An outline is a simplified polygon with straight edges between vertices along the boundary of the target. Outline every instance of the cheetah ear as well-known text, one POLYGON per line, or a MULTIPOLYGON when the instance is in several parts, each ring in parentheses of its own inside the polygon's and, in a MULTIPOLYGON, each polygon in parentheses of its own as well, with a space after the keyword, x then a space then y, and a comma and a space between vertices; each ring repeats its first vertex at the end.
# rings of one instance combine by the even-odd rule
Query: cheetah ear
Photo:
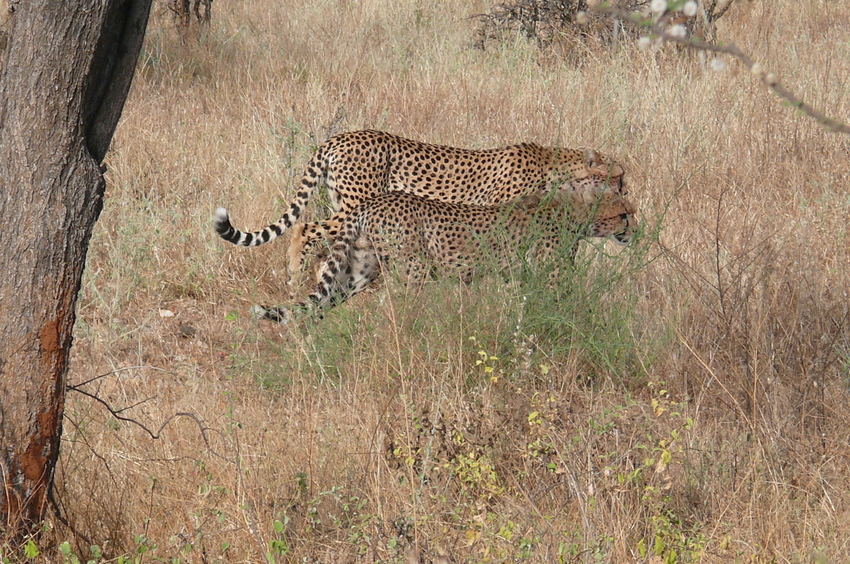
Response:
POLYGON ((585 164, 589 167, 593 167, 601 162, 597 153, 594 149, 586 148, 584 151, 585 164))
POLYGON ((598 194, 591 190, 582 190, 574 193, 577 194, 579 200, 586 208, 590 208, 596 205, 598 199, 598 194))
POLYGON ((611 164, 608 169, 608 175, 612 178, 618 178, 624 175, 624 169, 618 164, 611 164))

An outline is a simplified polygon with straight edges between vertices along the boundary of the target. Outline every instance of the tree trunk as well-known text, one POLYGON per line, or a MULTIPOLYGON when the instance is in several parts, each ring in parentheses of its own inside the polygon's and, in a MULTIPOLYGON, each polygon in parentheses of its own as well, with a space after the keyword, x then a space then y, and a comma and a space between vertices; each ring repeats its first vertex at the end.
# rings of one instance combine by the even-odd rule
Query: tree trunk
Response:
POLYGON ((75 317, 75 307, 92 228, 100 213, 105 185, 99 165, 109 144, 125 100, 144 35, 151 0, 86 0, 78 1, 32 0, 10 4, 14 9, 0 72, 0 283, 0 479, 0 515, 5 519, 0 526, 9 538, 19 538, 43 519, 52 486, 62 426, 66 374, 75 317))

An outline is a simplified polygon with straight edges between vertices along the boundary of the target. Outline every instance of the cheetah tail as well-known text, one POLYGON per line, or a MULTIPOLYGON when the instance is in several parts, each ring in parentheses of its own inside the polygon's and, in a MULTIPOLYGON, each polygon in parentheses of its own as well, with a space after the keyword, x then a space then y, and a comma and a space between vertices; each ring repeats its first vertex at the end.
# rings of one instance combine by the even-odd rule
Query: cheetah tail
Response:
POLYGON ((244 232, 234 227, 230 221, 229 214, 225 208, 220 207, 216 209, 213 224, 215 230, 220 237, 236 245, 247 246, 257 246, 273 240, 280 236, 296 222, 308 202, 320 179, 325 177, 327 169, 327 161, 324 150, 320 149, 309 162, 295 199, 290 205, 288 211, 276 222, 271 224, 260 230, 251 232, 244 232))

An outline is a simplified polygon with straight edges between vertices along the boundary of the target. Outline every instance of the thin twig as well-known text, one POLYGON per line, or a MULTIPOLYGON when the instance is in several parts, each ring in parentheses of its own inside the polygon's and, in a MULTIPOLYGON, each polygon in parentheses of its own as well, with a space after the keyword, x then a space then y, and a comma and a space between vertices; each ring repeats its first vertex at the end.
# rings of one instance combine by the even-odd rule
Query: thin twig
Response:
POLYGON ((148 369, 168 373, 168 371, 157 367, 140 365, 141 366, 129 366, 123 367, 104 373, 98 375, 79 383, 68 386, 71 387, 80 387, 95 381, 104 377, 125 371, 139 369, 148 369))
POLYGON ((82 539, 85 544, 89 546, 94 544, 91 538, 78 530, 73 525, 64 515, 55 496, 55 493, 51 487, 48 492, 48 500, 53 509, 53 513, 56 519, 73 533, 78 539, 82 539))
POLYGON ((116 410, 116 412, 120 413, 136 407, 156 398, 156 396, 150 396, 146 398, 137 402, 116 410))

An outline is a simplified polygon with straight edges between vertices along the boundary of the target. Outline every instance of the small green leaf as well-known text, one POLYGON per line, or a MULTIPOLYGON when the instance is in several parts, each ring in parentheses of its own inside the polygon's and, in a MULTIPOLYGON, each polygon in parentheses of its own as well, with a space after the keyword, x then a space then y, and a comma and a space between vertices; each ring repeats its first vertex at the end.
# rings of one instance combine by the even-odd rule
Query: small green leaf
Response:
POLYGON ((25 556, 29 559, 33 559, 39 556, 40 552, 37 546, 32 539, 29 539, 25 545, 24 550, 25 556))

